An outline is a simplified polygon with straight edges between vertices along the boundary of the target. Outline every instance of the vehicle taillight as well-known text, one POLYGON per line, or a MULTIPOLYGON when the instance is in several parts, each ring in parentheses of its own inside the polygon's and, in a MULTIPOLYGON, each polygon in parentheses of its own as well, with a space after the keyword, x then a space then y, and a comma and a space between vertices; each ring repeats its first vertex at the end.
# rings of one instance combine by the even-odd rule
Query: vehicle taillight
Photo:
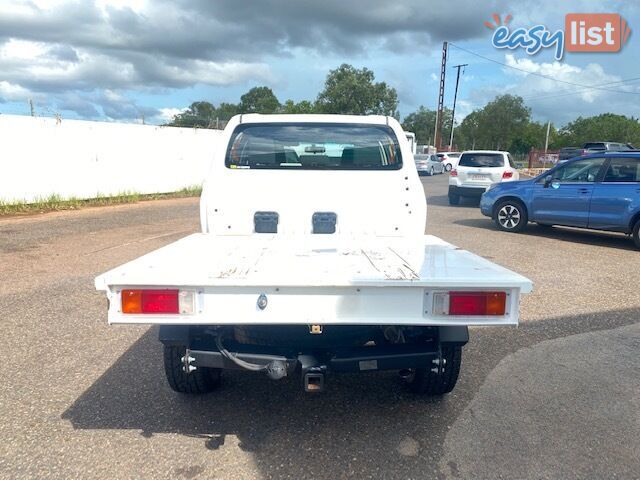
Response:
POLYGON ((504 179, 512 178, 513 176, 513 172, 509 171, 504 171, 502 177, 504 179))
POLYGON ((450 176, 455 177, 459 176, 458 175, 458 173, 456 169, 452 169, 450 172, 450 176))
POLYGON ((192 314, 194 311, 194 291, 181 291, 177 289, 126 289, 121 291, 121 303, 122 313, 127 314, 192 314))
POLYGON ((433 314, 438 315, 461 316, 501 316, 505 315, 506 309, 506 292, 450 291, 452 292, 438 292, 434 294, 433 307, 433 314))

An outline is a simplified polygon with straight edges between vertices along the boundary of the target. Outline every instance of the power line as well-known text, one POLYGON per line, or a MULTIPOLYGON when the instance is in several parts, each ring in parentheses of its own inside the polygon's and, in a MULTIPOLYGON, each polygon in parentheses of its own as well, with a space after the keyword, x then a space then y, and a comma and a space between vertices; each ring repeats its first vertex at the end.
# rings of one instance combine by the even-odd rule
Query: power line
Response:
POLYGON ((586 85, 562 80, 552 77, 535 72, 532 72, 515 66, 507 64, 491 58, 484 56, 449 42, 449 45, 456 47, 458 49, 488 61, 510 68, 517 70, 526 74, 536 76, 557 82, 588 89, 593 89, 617 93, 625 93, 639 95, 640 92, 633 92, 603 88, 591 85, 586 85))
MULTIPOLYGON (((589 92, 595 88, 592 87, 581 90, 567 91, 556 93, 545 94, 539 95, 535 95, 528 97, 524 97, 523 100, 532 100, 561 97, 580 94, 582 93, 589 92)), ((594 85, 597 87, 620 84, 630 82, 636 81, 640 80, 640 77, 635 77, 614 82, 610 82, 594 85)), ((623 93, 634 93, 624 91, 623 93)))

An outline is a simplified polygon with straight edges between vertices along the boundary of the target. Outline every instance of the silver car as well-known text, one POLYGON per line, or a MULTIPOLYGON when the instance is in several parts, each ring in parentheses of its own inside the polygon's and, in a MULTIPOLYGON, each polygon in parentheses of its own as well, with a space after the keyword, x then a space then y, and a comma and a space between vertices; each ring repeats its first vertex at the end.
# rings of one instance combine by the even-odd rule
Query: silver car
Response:
POLYGON ((444 174, 444 168, 443 164, 439 158, 434 154, 415 154, 414 157, 416 165, 417 170, 420 175, 428 175, 432 176, 436 173, 444 174))

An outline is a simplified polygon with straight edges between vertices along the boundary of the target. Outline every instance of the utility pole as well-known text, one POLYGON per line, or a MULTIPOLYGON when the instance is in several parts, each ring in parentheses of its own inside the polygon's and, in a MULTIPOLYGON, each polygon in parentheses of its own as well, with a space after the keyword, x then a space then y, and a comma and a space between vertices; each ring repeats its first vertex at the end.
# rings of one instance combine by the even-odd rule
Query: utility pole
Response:
POLYGON ((35 111, 33 101, 32 99, 29 99, 30 111, 30 113, 32 117, 35 117, 35 111))
POLYGON ((546 132, 545 149, 545 155, 547 152, 549 139, 550 129, 550 121, 548 121, 547 129, 546 132))
POLYGON ((452 114, 452 119, 451 132, 449 146, 449 150, 450 152, 452 147, 453 141, 455 121, 455 111, 456 107, 457 95, 459 83, 460 73, 460 69, 463 68, 463 74, 464 72, 464 68, 469 64, 460 64, 452 67, 457 69, 457 73, 455 89, 453 105, 452 114))
POLYGON ((440 150, 441 148, 442 123, 444 110, 443 109, 444 97, 445 81, 446 67, 448 43, 445 41, 443 43, 439 90, 438 103, 436 114, 434 137, 434 142, 436 150, 440 150))

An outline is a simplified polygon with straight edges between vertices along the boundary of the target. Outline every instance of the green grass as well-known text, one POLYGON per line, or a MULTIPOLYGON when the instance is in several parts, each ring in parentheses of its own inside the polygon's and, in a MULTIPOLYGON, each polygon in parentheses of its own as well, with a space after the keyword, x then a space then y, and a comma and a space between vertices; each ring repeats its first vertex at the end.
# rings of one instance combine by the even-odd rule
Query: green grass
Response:
POLYGON ((202 191, 202 187, 198 185, 193 185, 172 193, 146 194, 125 191, 112 196, 99 195, 95 198, 87 199, 79 199, 74 197, 68 198, 64 198, 57 194, 53 194, 45 198, 38 199, 34 202, 6 202, 0 201, 0 216, 40 213, 53 211, 74 210, 89 207, 115 205, 162 199, 178 198, 199 196, 202 191))

